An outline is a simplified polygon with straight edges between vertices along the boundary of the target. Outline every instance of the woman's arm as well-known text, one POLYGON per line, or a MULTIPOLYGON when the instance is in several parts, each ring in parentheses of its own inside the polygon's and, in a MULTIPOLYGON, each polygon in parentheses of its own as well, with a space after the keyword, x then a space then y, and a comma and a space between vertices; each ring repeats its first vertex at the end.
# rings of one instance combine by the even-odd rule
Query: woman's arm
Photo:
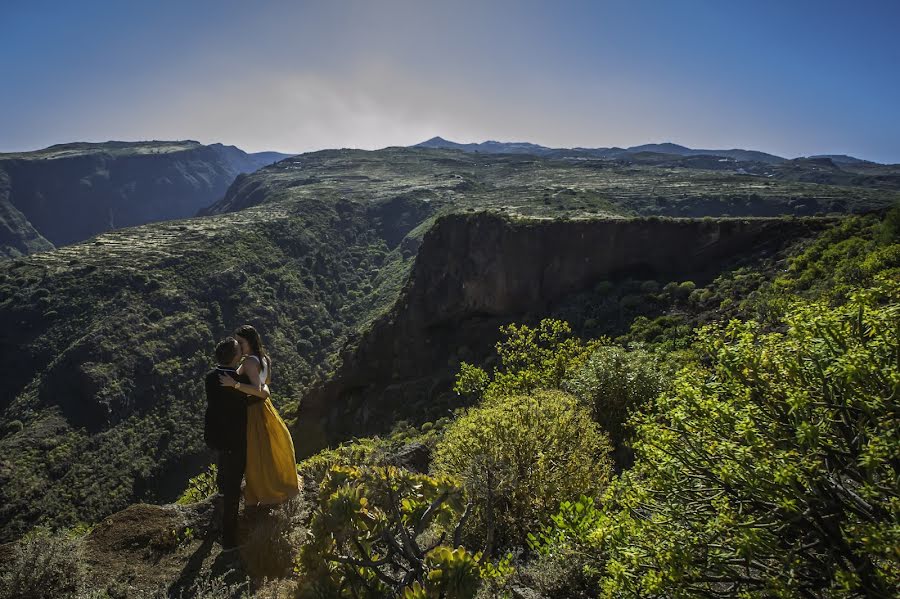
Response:
POLYGON ((258 365, 255 360, 245 360, 241 367, 242 373, 247 375, 251 382, 250 384, 243 383, 239 383, 235 386, 236 381, 228 375, 220 374, 220 381, 223 386, 230 386, 235 388, 246 394, 265 399, 270 397, 269 387, 260 381, 258 365))
POLYGON ((243 393, 257 397, 262 399, 266 399, 270 397, 270 392, 267 385, 263 385, 262 388, 255 387, 254 385, 245 383, 239 383, 228 375, 220 374, 219 378, 222 386, 232 387, 237 389, 243 393))

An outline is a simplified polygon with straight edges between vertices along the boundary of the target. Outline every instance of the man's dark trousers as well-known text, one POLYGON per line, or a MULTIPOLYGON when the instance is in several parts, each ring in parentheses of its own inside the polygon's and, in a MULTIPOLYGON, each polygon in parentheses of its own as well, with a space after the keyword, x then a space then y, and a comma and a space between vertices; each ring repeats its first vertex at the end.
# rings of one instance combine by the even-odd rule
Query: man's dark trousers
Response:
POLYGON ((223 496, 223 527, 222 542, 224 548, 236 547, 238 539, 238 520, 242 478, 244 474, 246 465, 246 449, 226 449, 219 451, 218 460, 217 484, 219 491, 223 496))

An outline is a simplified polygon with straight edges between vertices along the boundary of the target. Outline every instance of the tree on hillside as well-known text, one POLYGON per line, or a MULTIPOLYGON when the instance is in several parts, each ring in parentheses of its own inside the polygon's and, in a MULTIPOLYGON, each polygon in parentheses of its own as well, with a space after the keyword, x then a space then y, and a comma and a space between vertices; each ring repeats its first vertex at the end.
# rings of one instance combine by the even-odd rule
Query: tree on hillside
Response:
POLYGON ((700 331, 698 342, 710 365, 689 367, 681 373, 670 392, 662 394, 653 407, 637 420, 637 465, 612 486, 602 523, 588 536, 605 573, 603 588, 606 597, 893 597, 900 582, 900 308, 900 283, 883 276, 873 289, 855 292, 847 304, 833 309, 823 302, 799 303, 786 319, 786 333, 763 333, 758 324, 736 322, 700 331))

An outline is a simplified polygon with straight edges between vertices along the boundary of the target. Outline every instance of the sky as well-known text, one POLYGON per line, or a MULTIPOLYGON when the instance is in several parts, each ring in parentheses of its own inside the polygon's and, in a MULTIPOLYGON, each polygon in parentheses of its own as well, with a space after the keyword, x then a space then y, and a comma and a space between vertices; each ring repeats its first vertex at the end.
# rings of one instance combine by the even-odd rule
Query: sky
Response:
POLYGON ((900 163, 900 1, 547 0, 370 0, 366 1, 94 0, 0 0, 0 152, 24 151, 72 141, 195 139, 203 143, 221 142, 250 151, 302 152, 341 146, 368 149, 417 143, 438 135, 457 142, 525 141, 553 147, 620 147, 668 141, 696 148, 747 148, 792 157, 818 154, 847 154, 880 162, 900 163))

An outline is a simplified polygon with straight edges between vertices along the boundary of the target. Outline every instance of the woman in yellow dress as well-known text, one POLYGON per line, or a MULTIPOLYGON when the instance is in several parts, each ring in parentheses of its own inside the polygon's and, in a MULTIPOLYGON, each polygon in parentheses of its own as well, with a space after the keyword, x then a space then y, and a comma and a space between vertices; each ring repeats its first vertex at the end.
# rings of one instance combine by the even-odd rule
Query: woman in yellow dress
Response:
POLYGON ((271 361, 264 348, 259 333, 250 325, 243 325, 236 330, 234 335, 240 345, 244 360, 236 372, 246 375, 259 392, 251 394, 266 398, 248 406, 247 423, 247 460, 246 464, 244 498, 246 505, 271 505, 283 503, 299 493, 299 488, 293 441, 286 425, 277 412, 268 396, 268 385, 271 379, 271 361))

